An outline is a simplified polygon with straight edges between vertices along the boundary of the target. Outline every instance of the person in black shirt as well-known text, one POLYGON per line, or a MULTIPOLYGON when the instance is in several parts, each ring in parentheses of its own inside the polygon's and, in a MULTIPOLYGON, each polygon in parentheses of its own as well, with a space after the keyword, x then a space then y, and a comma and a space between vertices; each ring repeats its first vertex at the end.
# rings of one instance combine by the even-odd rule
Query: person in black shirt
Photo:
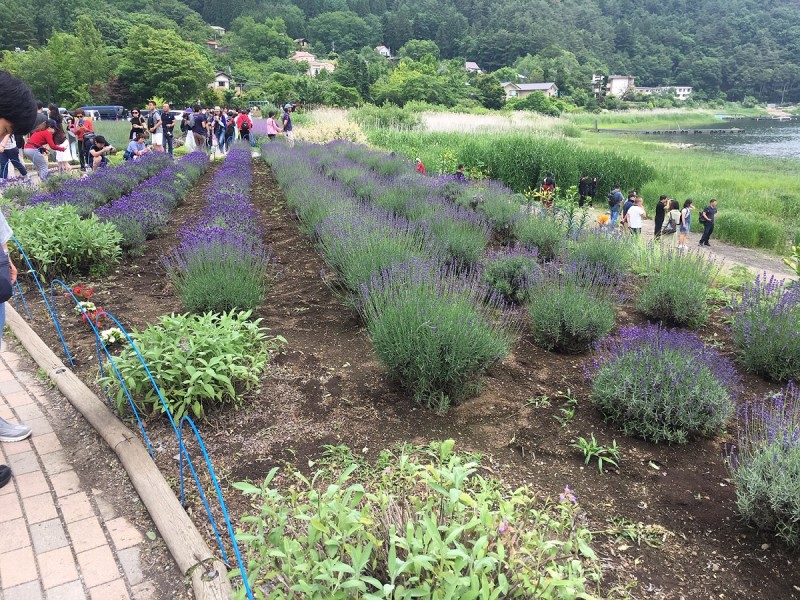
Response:
POLYGON ((661 195, 655 209, 654 224, 654 238, 660 238, 666 213, 666 209, 670 199, 665 195, 661 195))
POLYGON ((709 240, 714 228, 714 224, 717 211, 717 199, 712 199, 707 207, 703 209, 700 215, 700 222, 704 227, 704 231, 699 242, 699 245, 710 246, 709 240))
POLYGON ((583 207, 587 199, 587 197, 591 196, 591 180, 588 175, 584 173, 581 176, 578 187, 579 195, 579 207, 583 207))
POLYGON ((207 116, 199 104, 194 106, 194 123, 192 130, 197 150, 208 151, 206 145, 208 134, 208 120, 207 116))
POLYGON ((129 133, 129 140, 135 140, 138 133, 145 133, 145 119, 142 117, 139 109, 135 108, 131 110, 131 117, 130 119, 131 129, 129 133))
POLYGON ((170 111, 170 106, 168 103, 164 103, 162 108, 161 119, 163 129, 164 147, 169 155, 173 156, 175 116, 170 111))

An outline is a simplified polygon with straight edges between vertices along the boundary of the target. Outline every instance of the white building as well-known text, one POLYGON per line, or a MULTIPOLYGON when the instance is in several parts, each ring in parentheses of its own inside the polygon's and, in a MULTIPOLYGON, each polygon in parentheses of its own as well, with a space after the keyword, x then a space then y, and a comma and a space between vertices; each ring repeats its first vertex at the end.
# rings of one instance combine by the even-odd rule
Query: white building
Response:
POLYGON ((624 96, 629 91, 635 88, 634 77, 630 76, 611 75, 607 78, 606 85, 606 90, 608 94, 620 97, 624 96))
POLYGON ((636 87, 635 92, 646 95, 665 95, 673 92, 675 96, 678 100, 684 100, 688 99, 692 92, 692 86, 658 86, 656 87, 636 87))
POLYGON ((465 68, 467 72, 472 73, 482 74, 482 70, 476 62, 470 61, 465 61, 465 68))
POLYGON ((389 59, 392 57, 390 49, 384 45, 379 45, 374 48, 374 51, 378 53, 384 57, 385 58, 389 59))
POLYGON ((309 68, 306 72, 307 75, 314 77, 324 70, 332 73, 335 69, 335 65, 333 62, 324 60, 317 60, 316 55, 309 52, 301 51, 297 51, 288 59, 297 62, 305 62, 309 64, 309 68))

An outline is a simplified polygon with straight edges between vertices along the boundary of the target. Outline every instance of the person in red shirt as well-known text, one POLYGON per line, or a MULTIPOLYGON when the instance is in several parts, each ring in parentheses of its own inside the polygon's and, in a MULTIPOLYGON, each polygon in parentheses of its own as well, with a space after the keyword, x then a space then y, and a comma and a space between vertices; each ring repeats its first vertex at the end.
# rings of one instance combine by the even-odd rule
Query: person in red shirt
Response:
POLYGON ((415 160, 416 166, 416 171, 421 174, 424 175, 426 174, 426 170, 425 167, 420 158, 416 158, 415 160))
POLYGON ((94 130, 92 119, 87 117, 82 109, 78 109, 75 114, 75 118, 71 129, 77 138, 78 142, 77 144, 81 170, 85 172, 88 161, 88 152, 93 142, 94 130), (86 140, 87 137, 91 139, 86 140))
POLYGON ((57 126, 56 122, 52 120, 48 120, 45 129, 37 131, 30 135, 24 146, 24 155, 31 160, 39 175, 41 181, 45 181, 48 176, 48 165, 47 156, 50 150, 65 151, 66 147, 57 145, 53 139, 53 135, 57 126))

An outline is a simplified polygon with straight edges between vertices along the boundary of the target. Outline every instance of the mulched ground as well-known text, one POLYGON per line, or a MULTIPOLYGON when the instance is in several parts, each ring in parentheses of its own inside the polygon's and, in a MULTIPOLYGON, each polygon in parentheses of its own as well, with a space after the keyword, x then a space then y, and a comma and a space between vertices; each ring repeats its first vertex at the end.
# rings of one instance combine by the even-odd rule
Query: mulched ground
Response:
MULTIPOLYGON (((658 446, 625 437, 602 421, 589 402, 590 388, 581 368, 588 356, 564 356, 539 350, 531 342, 525 327, 512 355, 489 372, 482 393, 440 416, 418 407, 386 380, 358 319, 322 281, 323 262, 286 207, 271 171, 262 161, 254 161, 254 199, 283 272, 258 313, 266 327, 289 340, 285 353, 275 356, 263 379, 262 389, 242 409, 214 414, 200 429, 223 485, 231 515, 238 518, 249 510, 248 502, 229 484, 246 479, 258 481, 274 467, 288 465, 307 473, 325 444, 346 444, 370 457, 401 442, 420 444, 453 437, 459 449, 483 453, 486 470, 510 484, 530 486, 537 493, 555 498, 567 484, 576 491, 595 531, 608 530, 610 517, 663 527, 670 534, 658 549, 598 533, 594 544, 606 566, 604 592, 638 581, 630 592, 636 598, 800 598, 800 575, 796 575, 797 554, 739 523, 735 510, 735 493, 722 460, 729 435, 680 447, 658 446), (578 437, 593 433, 602 444, 617 440, 623 456, 619 471, 600 474, 594 465, 584 467, 582 456, 569 446, 578 437), (564 427, 556 420, 563 401, 557 396, 568 389, 579 401, 574 420, 564 427), (526 401, 546 394, 552 405, 535 408, 526 401)), ((109 278, 91 282, 98 293, 96 302, 122 318, 125 325, 142 327, 165 314, 183 310, 166 280, 162 259, 175 244, 175 231, 203 207, 203 191, 213 173, 213 167, 175 213, 171 226, 159 238, 148 242, 144 256, 127 261, 109 278)), ((91 384, 96 373, 94 344, 64 303, 65 333, 77 360, 76 370, 91 384)), ((177 490, 177 449, 171 431, 162 420, 151 419, 147 426, 157 449, 157 462, 177 490)), ((718 311, 701 333, 731 353, 731 339, 718 311)), ((214 541, 196 493, 189 493, 189 509, 213 546, 214 541)), ((744 375, 745 399, 774 388, 758 378, 744 375)), ((39 315, 33 326, 54 349, 61 348, 48 321, 39 315)), ((618 311, 618 325, 644 322, 628 304, 618 311)))

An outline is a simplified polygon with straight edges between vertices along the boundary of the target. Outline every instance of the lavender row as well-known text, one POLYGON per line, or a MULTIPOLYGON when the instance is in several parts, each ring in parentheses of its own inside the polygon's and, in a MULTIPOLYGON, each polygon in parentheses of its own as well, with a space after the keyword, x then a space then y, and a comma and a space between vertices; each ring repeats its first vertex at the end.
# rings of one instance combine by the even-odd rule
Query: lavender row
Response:
POLYGON ((122 235, 121 249, 129 254, 136 254, 143 246, 146 240, 158 235, 169 220, 172 212, 183 200, 189 190, 209 167, 209 159, 204 152, 192 152, 159 172, 134 188, 126 195, 93 211, 100 220, 114 223, 122 235))
MULTIPOLYGON (((488 366, 508 355, 516 330, 516 321, 500 297, 492 294, 483 284, 477 269, 467 273, 450 262, 435 219, 417 222, 357 198, 341 175, 334 180, 321 174, 325 164, 331 165, 328 148, 298 145, 292 149, 277 144, 265 146, 261 152, 271 166, 305 232, 314 237, 328 265, 336 271, 336 282, 346 294, 347 301, 354 303, 365 323, 377 355, 390 377, 423 406, 441 411, 478 389, 480 379, 488 366)), ((354 178, 364 175, 364 167, 354 165, 354 178)), ((415 202, 426 203, 430 199, 420 196, 415 202)), ((448 216, 441 214, 442 223, 448 216)))
POLYGON ((139 160, 125 162, 119 166, 100 169, 88 176, 66 181, 58 191, 35 195, 30 199, 30 204, 70 205, 75 207, 81 216, 85 217, 92 213, 96 208, 113 201, 129 193, 139 184, 167 168, 173 161, 167 154, 150 153, 143 156, 139 160))
POLYGON ((195 312, 210 311, 223 312, 235 309, 251 310, 260 305, 274 277, 275 267, 268 248, 262 243, 266 232, 259 224, 258 212, 249 199, 252 182, 252 158, 249 150, 237 148, 229 152, 210 183, 206 198, 206 207, 202 214, 178 233, 179 245, 165 262, 170 279, 186 308, 195 312))

